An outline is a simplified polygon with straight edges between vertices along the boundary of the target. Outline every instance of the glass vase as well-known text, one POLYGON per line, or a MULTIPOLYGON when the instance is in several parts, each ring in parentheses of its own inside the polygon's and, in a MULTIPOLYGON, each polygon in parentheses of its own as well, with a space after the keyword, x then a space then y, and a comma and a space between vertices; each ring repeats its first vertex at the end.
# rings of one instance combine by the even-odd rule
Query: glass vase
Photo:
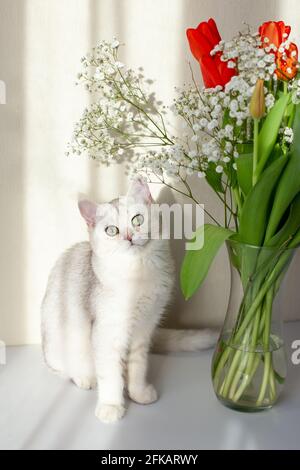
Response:
POLYGON ((231 273, 231 287, 228 308, 224 323, 212 361, 212 377, 214 389, 217 397, 222 403, 231 408, 244 411, 256 411, 271 408, 277 400, 283 388, 286 374, 286 361, 282 331, 282 319, 283 279, 295 250, 280 247, 272 248, 251 246, 234 241, 227 241, 227 247, 230 261, 231 273))

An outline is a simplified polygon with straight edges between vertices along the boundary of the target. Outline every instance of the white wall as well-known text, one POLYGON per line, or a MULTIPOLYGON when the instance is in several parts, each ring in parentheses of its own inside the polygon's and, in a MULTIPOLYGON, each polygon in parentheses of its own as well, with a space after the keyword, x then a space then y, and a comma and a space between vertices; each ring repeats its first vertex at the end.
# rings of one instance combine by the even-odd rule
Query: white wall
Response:
MULTIPOLYGON (((295 0, 54 0, 0 0, 0 78, 7 83, 7 104, 0 106, 1 245, 0 285, 1 291, 0 316, 0 338, 10 344, 39 342, 39 307, 50 267, 60 252, 73 243, 86 238, 85 228, 77 212, 76 199, 79 192, 87 193, 102 202, 125 192, 127 184, 122 167, 105 169, 82 157, 65 157, 64 152, 74 124, 89 99, 82 89, 74 86, 76 75, 80 68, 80 58, 100 39, 109 39, 116 35, 126 45, 122 59, 132 67, 143 66, 148 76, 156 80, 155 87, 160 97, 171 104, 174 87, 190 79, 187 60, 191 60, 184 30, 211 16, 215 17, 224 38, 228 38, 242 27, 242 21, 255 26, 268 19, 282 19, 291 25, 299 44, 300 2, 295 0)), ((175 325, 192 325, 217 324, 221 322, 225 312, 229 283, 227 258, 224 250, 218 257, 203 287, 190 302, 185 303, 178 291, 169 321, 175 325)), ((285 314, 290 318, 300 316, 298 306, 300 299, 297 286, 300 270, 296 264, 291 274, 289 298, 285 314)), ((208 188, 204 185, 199 190, 200 199, 213 211, 221 212, 208 188)), ((183 252, 182 243, 175 242, 178 264, 183 252)), ((195 71, 198 76, 198 69, 195 63, 195 71)))

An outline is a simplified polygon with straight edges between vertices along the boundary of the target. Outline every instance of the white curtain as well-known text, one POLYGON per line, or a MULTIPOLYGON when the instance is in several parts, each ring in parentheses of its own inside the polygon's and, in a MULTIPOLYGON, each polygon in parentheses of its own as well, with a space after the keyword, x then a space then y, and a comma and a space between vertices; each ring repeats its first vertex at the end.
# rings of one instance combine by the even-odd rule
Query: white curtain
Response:
MULTIPOLYGON (((1 244, 0 286, 1 292, 0 317, 0 339, 11 345, 40 342, 39 321, 39 308, 50 268, 60 252, 75 242, 86 239, 86 230, 78 214, 76 203, 78 193, 83 192, 103 202, 126 192, 127 182, 122 166, 106 169, 83 157, 66 157, 64 153, 74 125, 89 99, 84 90, 74 85, 80 66, 80 59, 97 41, 115 36, 127 45, 123 48, 122 59, 131 68, 144 67, 146 75, 155 80, 154 86, 158 96, 168 104, 172 103, 174 88, 190 80, 188 61, 192 61, 196 77, 200 80, 200 73, 190 54, 184 30, 212 16, 216 19, 222 36, 227 39, 243 27, 243 21, 255 27, 265 20, 283 20, 292 26, 293 35, 299 44, 300 4, 298 0, 164 0, 0 0, 0 50, 1 78, 6 84, 7 104, 0 106, 1 244)), ((225 312, 229 285, 229 270, 224 249, 216 260, 203 286, 192 300, 186 304, 178 290, 168 321, 171 325, 193 326, 221 324, 225 312)), ((294 264, 289 277, 287 312, 289 318, 300 318, 299 308, 300 298, 298 283, 300 269, 299 262, 294 264)), ((200 200, 217 213, 222 210, 208 189, 203 183, 198 191, 200 200)), ((178 267, 183 254, 183 243, 175 242, 174 246, 178 267)))

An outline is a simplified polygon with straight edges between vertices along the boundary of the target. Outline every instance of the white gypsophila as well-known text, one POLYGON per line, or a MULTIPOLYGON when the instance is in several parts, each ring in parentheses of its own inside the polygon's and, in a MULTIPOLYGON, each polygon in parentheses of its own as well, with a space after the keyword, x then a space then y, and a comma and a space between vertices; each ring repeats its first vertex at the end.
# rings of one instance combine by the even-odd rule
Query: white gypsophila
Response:
POLYGON ((248 33, 240 34, 228 42, 222 41, 211 51, 211 55, 221 52, 221 60, 230 62, 230 68, 234 68, 233 63, 238 72, 239 77, 243 78, 250 84, 254 85, 259 77, 260 78, 266 81, 271 79, 276 69, 276 66, 273 54, 269 54, 271 50, 276 50, 275 46, 271 44, 266 45, 266 47, 261 47, 262 45, 260 37, 258 33, 246 32, 248 33))
POLYGON ((79 81, 84 82, 88 91, 99 97, 90 107, 85 110, 82 117, 75 127, 73 140, 68 149, 77 154, 87 151, 91 157, 107 164, 122 161, 126 151, 126 158, 133 158, 130 170, 134 172, 143 170, 147 173, 152 172, 160 176, 164 175, 178 177, 206 171, 209 165, 214 165, 217 172, 233 164, 233 159, 238 157, 237 144, 243 141, 243 124, 249 116, 248 101, 254 87, 239 77, 234 77, 223 90, 221 86, 211 89, 205 89, 200 92, 196 87, 181 91, 173 108, 176 114, 182 117, 187 127, 183 134, 184 142, 179 145, 176 138, 168 136, 163 119, 163 111, 152 95, 146 92, 145 81, 142 75, 126 69, 123 63, 118 60, 119 41, 114 40, 111 44, 103 40, 88 56, 82 58, 83 71, 79 76, 79 81), (230 124, 223 125, 225 112, 229 108, 230 124), (147 148, 147 152, 142 152, 141 148, 147 148), (150 147, 158 147, 157 150, 150 147))
MULTIPOLYGON (((276 67, 274 54, 269 52, 277 50, 273 44, 265 44, 263 48, 259 35, 249 33, 239 35, 229 42, 221 41, 210 54, 221 53, 221 60, 226 61, 229 68, 236 68, 238 73, 224 87, 218 86, 213 89, 205 89, 201 91, 194 89, 184 90, 174 104, 179 115, 183 117, 192 128, 194 134, 202 133, 201 139, 194 135, 190 138, 192 142, 200 142, 197 149, 202 157, 206 157, 208 162, 214 162, 216 171, 220 173, 221 167, 237 169, 234 161, 238 156, 238 144, 251 139, 252 123, 249 108, 249 104, 257 79, 261 78, 267 82, 274 78, 274 74, 276 67)), ((269 89, 276 91, 276 86, 264 88, 266 113, 274 106, 275 100, 274 94, 269 89)))
POLYGON ((240 105, 236 102, 231 105, 230 117, 232 118, 233 124, 226 124, 223 128, 224 117, 225 113, 232 102, 230 95, 219 86, 213 89, 208 89, 198 90, 196 86, 180 90, 177 98, 174 102, 174 110, 176 114, 182 117, 191 131, 189 138, 189 147, 198 155, 201 169, 207 168, 209 164, 214 164, 215 169, 221 166, 223 171, 223 167, 233 162, 234 154, 238 154, 236 146, 238 142, 237 134, 234 131, 235 126, 244 118, 248 115, 248 111, 242 116, 240 105))
POLYGON ((137 73, 125 67, 118 59, 119 42, 115 40, 111 43, 104 41, 92 49, 92 53, 87 55, 81 59, 83 70, 78 76, 78 81, 84 83, 87 90, 95 95, 95 102, 85 109, 81 118, 75 126, 72 141, 69 145, 67 155, 71 152, 79 155, 83 152, 88 152, 91 157, 103 163, 109 163, 121 161, 126 150, 126 157, 131 157, 137 147, 170 143, 170 139, 166 135, 162 115, 164 111, 161 104, 156 101, 153 95, 147 91, 147 85, 141 70, 137 73))
POLYGON ((265 104, 267 112, 269 112, 272 107, 274 106, 275 102, 275 98, 273 94, 271 93, 267 93, 265 97, 265 104))
MULTIPOLYGON (((185 181, 186 177, 196 173, 201 178, 210 169, 221 175, 224 171, 228 175, 237 169, 236 160, 239 156, 239 145, 251 141, 253 129, 252 120, 249 111, 249 103, 257 78, 261 78, 268 82, 274 75, 275 65, 272 45, 267 44, 262 47, 258 36, 248 33, 240 35, 229 42, 221 41, 211 53, 222 52, 222 60, 228 61, 229 68, 237 68, 238 73, 225 86, 199 90, 196 85, 178 90, 177 96, 170 110, 183 121, 181 129, 176 137, 169 134, 164 119, 165 109, 148 90, 151 81, 145 80, 141 68, 137 73, 128 68, 118 59, 119 43, 116 39, 111 43, 103 41, 93 49, 92 53, 82 58, 83 72, 77 77, 95 97, 95 102, 85 109, 81 118, 75 127, 73 138, 68 151, 79 155, 84 152, 102 163, 109 164, 126 160, 130 162, 129 168, 131 173, 142 172, 150 177, 154 173, 162 182, 166 176, 178 180, 185 181)), ((275 81, 264 88, 266 109, 268 113, 275 101, 276 85, 275 81)), ((300 100, 299 81, 295 79, 290 86, 294 100, 300 100)), ((282 132, 282 141, 288 146, 293 136, 285 128, 282 132)))
POLYGON ((293 129, 289 127, 285 127, 282 131, 283 136, 282 138, 283 142, 289 145, 292 144, 293 140, 293 135, 294 137, 293 130, 293 129))
POLYGON ((294 80, 289 82, 289 90, 291 93, 291 99, 293 104, 299 104, 300 102, 300 79, 296 79, 294 80))
POLYGON ((132 174, 139 173, 144 173, 151 177, 152 173, 160 178, 171 177, 175 180, 179 180, 196 173, 205 171, 206 167, 198 156, 196 151, 191 151, 187 153, 184 148, 177 144, 169 147, 163 147, 159 150, 151 150, 146 153, 136 155, 133 159, 133 165, 130 169, 132 174))
MULTIPOLYGON (((225 85, 224 90, 220 85, 213 89, 205 89, 201 91, 191 89, 187 91, 182 92, 175 105, 178 114, 184 118, 188 124, 192 124, 192 130, 196 133, 195 123, 199 125, 202 133, 206 135, 206 139, 201 138, 200 153, 210 162, 235 169, 234 159, 238 158, 238 144, 251 140, 252 128, 252 121, 249 109, 249 102, 253 93, 254 87, 258 78, 268 81, 273 78, 276 67, 274 55, 269 53, 277 49, 271 44, 265 44, 263 48, 258 33, 253 34, 249 33, 239 35, 229 42, 222 41, 212 50, 211 54, 221 53, 221 60, 227 61, 228 68, 236 68, 238 73, 225 85), (207 137, 211 135, 211 142, 207 137)), ((264 87, 266 112, 270 111, 276 101, 274 95, 269 88, 276 92, 276 85, 272 87, 264 87)), ((199 141, 194 135, 191 139, 192 142, 199 141)))
MULTIPOLYGON (((247 81, 241 76, 233 76, 229 82, 225 86, 225 90, 226 95, 229 108, 231 117, 236 119, 236 124, 240 126, 250 117, 249 106, 249 102, 254 90, 255 85, 247 81)), ((267 113, 272 108, 275 102, 274 96, 265 86, 264 90, 265 94, 265 101, 267 113)))
POLYGON ((293 143, 294 133, 292 128, 287 126, 285 127, 281 127, 279 130, 279 135, 281 139, 281 143, 285 148, 289 148, 292 143, 293 143))
MULTIPOLYGON (((157 102, 153 94, 147 92, 147 84, 141 72, 137 73, 127 69, 118 59, 119 42, 115 40, 111 43, 103 41, 86 56, 82 58, 83 71, 78 77, 79 81, 84 83, 88 91, 94 94, 95 102, 85 109, 81 118, 75 126, 73 139, 69 146, 67 154, 71 152, 79 155, 84 152, 101 163, 110 164, 124 161, 125 158, 130 161, 129 170, 133 174, 142 172, 149 176, 153 174, 162 179, 166 176, 179 180, 198 172, 205 172, 207 165, 207 158, 200 156, 199 131, 211 122, 209 114, 212 108, 208 106, 206 120, 195 124, 192 139, 194 150, 189 149, 188 144, 178 143, 176 138, 167 133, 163 115, 164 111, 161 103, 157 102)), ((186 115, 191 117, 193 113, 193 106, 197 106, 198 100, 193 101, 190 94, 184 105, 186 115)), ((218 124, 216 119, 211 125, 214 129, 218 124)))

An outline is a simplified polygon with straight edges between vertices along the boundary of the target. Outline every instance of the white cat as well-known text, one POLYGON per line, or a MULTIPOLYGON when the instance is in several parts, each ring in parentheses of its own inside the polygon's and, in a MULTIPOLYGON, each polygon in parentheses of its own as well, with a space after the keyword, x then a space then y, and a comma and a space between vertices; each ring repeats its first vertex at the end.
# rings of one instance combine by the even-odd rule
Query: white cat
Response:
POLYGON ((95 415, 104 422, 114 422, 124 415, 124 390, 126 386, 130 398, 139 404, 153 403, 157 398, 156 390, 147 381, 148 352, 152 344, 157 351, 197 350, 212 346, 216 340, 216 333, 210 330, 193 331, 158 329, 154 332, 161 320, 167 304, 171 301, 174 281, 174 267, 167 240, 150 239, 145 221, 148 221, 152 199, 147 183, 140 178, 134 181, 126 198, 121 198, 110 203, 97 205, 88 201, 79 201, 79 209, 88 226, 90 241, 75 244, 59 258, 50 275, 42 307, 42 337, 45 360, 50 368, 70 378, 79 388, 88 389, 98 385, 98 400, 95 415))

